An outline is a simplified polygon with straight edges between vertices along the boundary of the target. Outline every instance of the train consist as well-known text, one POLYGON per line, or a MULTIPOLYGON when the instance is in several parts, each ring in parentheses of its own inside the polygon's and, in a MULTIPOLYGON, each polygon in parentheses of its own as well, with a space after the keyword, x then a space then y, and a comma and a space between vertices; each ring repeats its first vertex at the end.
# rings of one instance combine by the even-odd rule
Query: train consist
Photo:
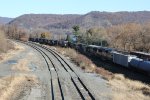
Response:
POLYGON ((104 47, 100 46, 93 45, 89 45, 78 43, 79 44, 73 43, 69 43, 68 41, 64 41, 50 40, 38 38, 30 38, 29 41, 35 42, 39 42, 39 43, 48 45, 53 46, 58 45, 64 47, 69 47, 73 48, 82 53, 94 56, 96 56, 103 60, 108 61, 121 66, 123 67, 130 68, 138 70, 142 72, 146 72, 149 76, 150 74, 150 54, 148 53, 138 52, 132 51, 134 52, 122 52, 117 50, 113 48, 104 47))

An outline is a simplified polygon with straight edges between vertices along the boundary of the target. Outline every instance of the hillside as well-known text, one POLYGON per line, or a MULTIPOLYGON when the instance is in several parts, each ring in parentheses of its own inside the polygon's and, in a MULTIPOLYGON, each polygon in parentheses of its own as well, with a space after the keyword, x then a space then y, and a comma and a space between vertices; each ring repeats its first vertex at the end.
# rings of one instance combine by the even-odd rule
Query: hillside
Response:
POLYGON ((48 14, 26 14, 21 16, 20 16, 11 21, 9 24, 15 24, 15 25, 27 28, 27 29, 36 28, 42 27, 48 25, 52 25, 58 23, 64 22, 68 20, 71 20, 78 17, 80 15, 70 15, 72 14, 68 15, 64 15, 48 14))
POLYGON ((150 21, 150 12, 142 11, 140 12, 118 12, 114 13, 106 12, 91 12, 87 14, 81 16, 73 20, 67 21, 62 23, 58 23, 50 25, 50 24, 45 27, 46 29, 57 28, 61 28, 63 29, 68 28, 66 29, 70 28, 75 25, 79 25, 79 26, 84 28, 99 27, 101 26, 105 27, 113 25, 116 25, 120 24, 132 22, 140 23, 144 23, 148 21, 150 21))
POLYGON ((0 24, 6 24, 10 22, 12 19, 13 21, 13 18, 1 17, 0 18, 0 24))
POLYGON ((88 13, 84 15, 61 15, 43 14, 29 14, 23 15, 15 19, 8 24, 14 24, 19 26, 24 27, 28 29, 35 28, 43 28, 51 31, 52 32, 57 33, 61 33, 71 31, 71 29, 74 25, 78 25, 84 29, 87 29, 93 27, 102 27, 100 26, 107 27, 113 25, 115 25, 132 22, 141 23, 141 24, 146 22, 150 21, 150 12, 148 11, 129 12, 113 12, 115 13, 109 12, 102 12, 95 11, 88 13))

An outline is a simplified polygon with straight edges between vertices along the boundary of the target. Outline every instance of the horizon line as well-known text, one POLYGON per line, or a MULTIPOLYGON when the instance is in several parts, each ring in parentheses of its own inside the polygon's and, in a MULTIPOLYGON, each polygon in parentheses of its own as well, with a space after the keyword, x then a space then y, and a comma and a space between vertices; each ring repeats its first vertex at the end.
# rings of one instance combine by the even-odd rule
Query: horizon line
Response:
POLYGON ((150 10, 144 10, 130 11, 102 11, 94 10, 96 11, 91 11, 84 13, 24 13, 19 15, 15 17, 3 16, 0 15, 0 17, 9 18, 16 18, 23 15, 38 14, 36 15, 40 14, 38 15, 42 14, 40 15, 44 14, 47 15, 45 14, 49 15, 47 14, 58 15, 82 15, 87 14, 93 12, 100 12, 113 13, 126 12, 150 12, 150 10))

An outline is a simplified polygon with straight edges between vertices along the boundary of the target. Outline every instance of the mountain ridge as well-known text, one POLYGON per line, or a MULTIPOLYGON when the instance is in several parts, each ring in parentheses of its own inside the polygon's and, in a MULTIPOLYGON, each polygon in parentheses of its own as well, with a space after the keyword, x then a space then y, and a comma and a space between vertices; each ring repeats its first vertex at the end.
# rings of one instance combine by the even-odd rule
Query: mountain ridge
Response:
POLYGON ((6 24, 10 22, 10 21, 14 19, 12 18, 4 17, 0 17, 0 24, 6 24))
POLYGON ((144 11, 130 12, 126 11, 120 12, 107 12, 93 11, 86 14, 81 14, 83 15, 77 14, 27 14, 20 16, 9 22, 10 26, 12 24, 29 29, 34 28, 42 28, 50 31, 56 33, 67 32, 71 32, 71 30, 74 25, 78 25, 82 28, 84 29, 88 29, 94 27, 109 27, 109 26, 122 24, 129 23, 138 23, 142 24, 148 22, 150 22, 150 11, 144 11))

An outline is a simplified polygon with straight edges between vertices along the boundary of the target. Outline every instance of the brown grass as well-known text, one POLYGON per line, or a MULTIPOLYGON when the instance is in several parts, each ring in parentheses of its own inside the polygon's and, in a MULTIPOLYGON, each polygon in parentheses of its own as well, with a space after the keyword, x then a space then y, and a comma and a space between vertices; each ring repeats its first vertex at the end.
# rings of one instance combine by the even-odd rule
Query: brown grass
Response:
POLYGON ((89 59, 85 56, 81 54, 80 54, 73 49, 69 48, 65 48, 57 47, 55 49, 60 53, 63 55, 67 56, 67 57, 71 58, 72 62, 73 61, 79 66, 83 69, 87 71, 88 72, 95 72, 102 75, 103 78, 108 80, 111 79, 112 79, 113 75, 114 74, 108 71, 103 68, 99 67, 95 67, 97 66, 89 59))
POLYGON ((4 62, 6 60, 19 53, 24 50, 24 47, 12 41, 8 40, 8 42, 11 42, 8 44, 12 46, 12 48, 11 48, 6 52, 8 53, 1 53, 0 56, 0 62, 4 62))
POLYGON ((20 62, 16 65, 12 66, 12 70, 23 71, 30 71, 30 70, 27 64, 28 64, 28 61, 26 59, 22 59, 18 61, 20 62))
POLYGON ((136 81, 129 79, 125 78, 122 74, 115 74, 113 78, 114 79, 109 80, 108 82, 109 86, 110 84, 113 90, 114 91, 112 95, 113 99, 114 100, 149 100, 150 98, 150 86, 145 84, 138 81, 136 81))
POLYGON ((0 54, 2 52, 6 52, 7 50, 7 44, 8 46, 6 38, 3 31, 0 31, 0 47, 1 45, 0 50, 0 54))
MULTIPOLYGON (((5 35, 3 31, 0 30, 0 55, 2 53, 6 53, 8 50, 13 49, 14 49, 14 45, 8 40, 7 40, 5 35)), ((0 58, 1 61, 3 59, 1 55, 0 58)))
POLYGON ((18 63, 12 66, 12 70, 20 71, 24 71, 29 72, 30 70, 30 68, 28 66, 29 59, 31 59, 34 54, 33 53, 29 53, 25 55, 27 56, 24 57, 24 59, 19 60, 18 63))
POLYGON ((107 80, 109 80, 113 78, 114 76, 114 74, 110 72, 109 71, 104 69, 105 68, 100 67, 96 67, 95 73, 96 72, 98 74, 102 75, 103 78, 107 80))
POLYGON ((28 41, 28 37, 23 37, 19 39, 22 41, 27 42, 28 41))
POLYGON ((34 53, 30 53, 32 52, 28 53, 27 53, 25 57, 24 55, 24 58, 19 60, 18 63, 12 66, 12 70, 20 71, 24 71, 25 72, 26 71, 27 72, 31 71, 29 67, 28 68, 29 63, 29 59, 31 59, 34 55, 34 53))
POLYGON ((93 62, 89 59, 83 55, 78 53, 73 49, 69 48, 63 48, 57 47, 56 50, 60 53, 70 58, 72 58, 70 59, 83 69, 87 72, 95 72, 96 67, 94 63, 93 65, 93 62))
POLYGON ((31 88, 31 86, 33 86, 37 84, 38 82, 38 81, 35 76, 23 75, 24 74, 20 75, 14 76, 9 76, 1 78, 0 81, 0 100, 17 100, 18 97, 19 99, 22 95, 23 91, 30 90, 31 88))

